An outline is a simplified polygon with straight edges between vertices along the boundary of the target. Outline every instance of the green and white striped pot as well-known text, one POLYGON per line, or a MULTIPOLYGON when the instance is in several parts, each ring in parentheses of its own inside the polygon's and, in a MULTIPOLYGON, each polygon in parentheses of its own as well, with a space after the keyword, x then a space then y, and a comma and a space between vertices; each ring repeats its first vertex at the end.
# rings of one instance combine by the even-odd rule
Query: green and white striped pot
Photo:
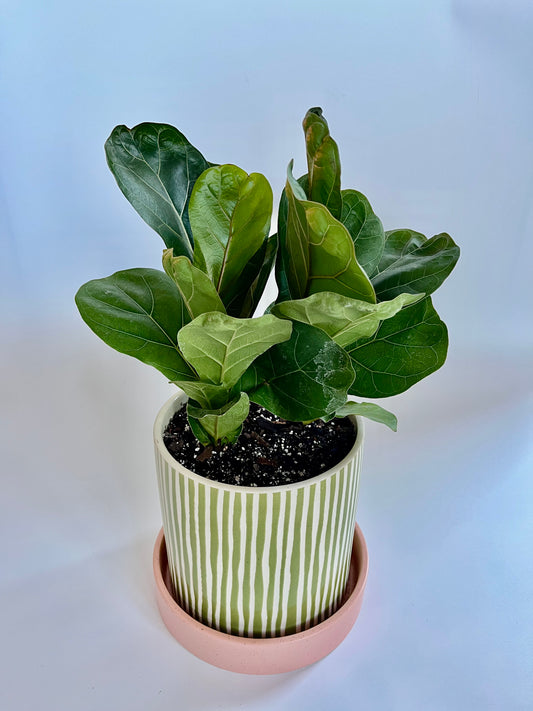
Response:
POLYGON ((357 437, 352 450, 338 465, 320 475, 300 483, 271 487, 248 487, 228 485, 209 480, 190 471, 172 457, 163 443, 163 432, 170 419, 186 400, 186 396, 180 393, 169 400, 160 411, 155 421, 154 432, 157 472, 164 531, 174 597, 184 610, 199 621, 219 631, 247 637, 270 637, 281 636, 306 629, 330 616, 341 604, 348 577, 354 530, 360 468, 364 434, 362 420, 356 417, 357 437))

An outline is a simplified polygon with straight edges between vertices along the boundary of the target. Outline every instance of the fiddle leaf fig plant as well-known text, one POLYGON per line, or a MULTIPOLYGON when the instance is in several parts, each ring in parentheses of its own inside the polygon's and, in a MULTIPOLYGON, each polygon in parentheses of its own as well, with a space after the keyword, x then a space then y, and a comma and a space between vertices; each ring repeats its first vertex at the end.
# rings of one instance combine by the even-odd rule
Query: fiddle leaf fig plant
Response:
POLYGON ((252 401, 282 419, 303 422, 359 414, 396 429, 396 417, 374 402, 355 402, 348 397, 381 398, 401 393, 443 365, 448 347, 447 329, 432 306, 431 295, 451 272, 459 256, 459 248, 445 232, 429 239, 410 229, 385 230, 366 197, 354 189, 341 189, 341 167, 338 148, 320 108, 311 108, 303 120, 308 173, 295 180, 291 160, 279 205, 277 234, 269 235, 273 202, 272 189, 263 174, 247 172, 232 164, 210 164, 182 133, 167 124, 143 123, 132 129, 117 125, 105 145, 108 164, 126 198, 164 241, 163 270, 132 268, 82 285, 75 298, 80 314, 92 330, 112 347, 155 367, 188 395, 187 416, 192 432, 204 446, 231 446, 238 438, 252 401), (279 294, 265 316, 253 317, 274 265, 279 294))

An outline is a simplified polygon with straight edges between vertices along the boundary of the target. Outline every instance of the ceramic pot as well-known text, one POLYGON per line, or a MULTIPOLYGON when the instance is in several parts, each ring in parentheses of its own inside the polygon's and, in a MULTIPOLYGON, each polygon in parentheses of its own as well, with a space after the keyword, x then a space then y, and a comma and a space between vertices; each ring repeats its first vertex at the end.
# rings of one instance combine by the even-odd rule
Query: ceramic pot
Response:
POLYGON ((156 464, 169 571, 173 596, 183 610, 196 620, 218 631, 246 637, 278 637, 306 630, 332 615, 340 606, 348 579, 355 526, 355 516, 364 432, 361 417, 352 417, 358 429, 356 440, 350 452, 339 464, 318 476, 299 483, 270 487, 247 487, 224 484, 199 476, 180 464, 170 455, 163 442, 164 429, 174 414, 186 401, 186 395, 179 393, 167 401, 158 414, 154 426, 156 464))
POLYGON ((355 623, 362 605, 368 570, 368 554, 364 537, 356 523, 349 577, 344 597, 338 610, 324 621, 306 630, 283 636, 264 638, 243 637, 217 631, 193 619, 178 604, 172 595, 167 555, 163 531, 159 533, 154 547, 153 564, 157 603, 162 618, 168 630, 182 646, 204 661, 221 668, 234 672, 258 675, 285 673, 300 669, 321 660, 335 649, 345 638, 355 623))

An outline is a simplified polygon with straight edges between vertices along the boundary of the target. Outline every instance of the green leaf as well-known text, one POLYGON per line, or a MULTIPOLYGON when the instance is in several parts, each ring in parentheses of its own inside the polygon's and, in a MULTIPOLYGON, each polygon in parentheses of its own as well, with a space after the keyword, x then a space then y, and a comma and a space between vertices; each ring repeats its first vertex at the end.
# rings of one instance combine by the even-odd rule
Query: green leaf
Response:
POLYGON ((403 294, 390 301, 373 304, 329 292, 320 292, 304 299, 284 302, 275 305, 271 311, 275 316, 293 319, 319 328, 329 335, 337 344, 344 347, 349 345, 359 338, 372 336, 378 328, 381 321, 392 317, 405 306, 420 300, 425 294, 403 294))
MULTIPOLYGON (((279 293, 277 301, 284 301, 293 298, 299 298, 296 294, 292 296, 289 288, 288 279, 288 274, 290 266, 290 257, 286 242, 288 211, 288 201, 286 191, 284 187, 281 196, 278 211, 278 250, 276 258, 275 273, 279 293)), ((308 185, 308 180, 307 173, 298 179, 298 182, 303 189, 305 195, 308 185)))
POLYGON ((341 221, 345 226, 350 234, 354 243, 357 260, 368 276, 372 276, 376 271, 384 250, 385 234, 381 220, 375 215, 367 198, 360 192, 353 190, 345 190, 341 191, 342 199, 342 210, 341 221))
POLYGON ((385 232, 385 241, 383 253, 379 263, 379 270, 383 271, 392 265, 405 254, 416 249, 424 244, 428 239, 422 234, 410 229, 398 229, 385 232))
POLYGON ((189 212, 195 243, 194 264, 209 276, 225 304, 228 304, 228 294, 249 262, 262 246, 269 233, 272 208, 272 190, 266 178, 258 173, 247 174, 235 165, 223 165, 209 169, 198 180, 192 194, 189 212))
POLYGON ((322 114, 322 110, 317 107, 309 110, 304 118, 303 125, 305 134, 309 183, 307 195, 311 201, 320 203, 327 207, 331 214, 337 219, 341 219, 342 202, 340 186, 341 182, 341 171, 339 153, 336 142, 330 137, 328 125, 322 114))
POLYGON ((292 169, 293 161, 291 161, 288 168, 285 192, 287 200, 287 209, 286 224, 284 235, 280 240, 281 257, 283 265, 285 283, 283 287, 292 299, 306 297, 310 272, 309 238, 309 232, 305 210, 305 194, 301 186, 292 176, 292 169))
POLYGON ((219 408, 226 404, 232 397, 234 389, 230 389, 223 385, 218 385, 198 380, 192 380, 188 381, 173 381, 173 383, 183 390, 189 398, 195 401, 202 407, 210 410, 219 408))
POLYGON ((200 380, 223 385, 227 388, 233 387, 252 362, 256 358, 271 346, 290 338, 292 327, 290 322, 268 315, 253 319, 238 319, 219 313, 212 312, 199 316, 181 329, 178 335, 179 346, 185 358, 196 371, 200 380))
POLYGON ((238 398, 215 410, 209 410, 196 406, 190 402, 188 403, 187 410, 189 421, 196 420, 200 425, 203 431, 207 433, 211 441, 216 445, 220 443, 225 444, 230 444, 236 441, 242 429, 242 424, 248 415, 249 409, 249 399, 247 394, 243 392, 238 398))
POLYGON ((448 343, 447 329, 433 307, 430 297, 426 298, 402 310, 390 319, 383 321, 377 332, 371 338, 359 340, 345 348, 350 355, 356 374, 356 379, 349 392, 353 395, 371 398, 387 397, 403 392, 442 366, 446 358, 448 343))
POLYGON ((143 123, 131 129, 123 125, 115 127, 105 145, 107 162, 122 192, 142 218, 161 236, 168 248, 174 248, 175 255, 193 256, 193 245, 188 213, 189 200, 195 181, 210 165, 196 148, 192 146, 182 133, 170 125, 154 123, 143 123))
POLYGON ((189 416, 188 417, 188 423, 194 436, 202 445, 207 446, 213 444, 211 438, 201 425, 199 421, 189 416))
POLYGON ((76 303, 83 319, 96 335, 117 351, 130 355, 156 368, 171 380, 187 380, 196 376, 184 360, 177 346, 177 334, 184 321, 184 305, 179 292, 171 279, 163 272, 152 269, 139 268, 118 272, 108 277, 91 281, 83 285, 76 294, 76 303))
POLYGON ((163 266, 167 274, 175 283, 180 293, 187 312, 187 322, 206 312, 213 311, 225 312, 224 306, 214 286, 206 274, 192 265, 189 259, 183 256, 173 257, 173 249, 168 249, 163 252, 163 266))
POLYGON ((453 269, 460 255, 459 248, 448 234, 442 233, 427 240, 422 234, 406 229, 387 231, 383 255, 372 281, 379 300, 390 299, 402 292, 423 292, 430 295, 440 286, 453 269))
POLYGON ((335 417, 343 417, 351 415, 359 415, 385 425, 395 432, 397 431, 397 419, 394 414, 374 403, 357 403, 349 400, 346 404, 336 410, 335 417))
POLYGON ((241 385, 247 389, 252 400, 282 418, 293 421, 311 421, 332 412, 345 403, 348 389, 354 378, 354 372, 347 353, 322 331, 306 324, 295 321, 290 340, 275 346, 259 358, 241 380, 241 385))
POLYGON ((299 198, 303 191, 291 175, 292 163, 289 165, 286 189, 288 201, 288 215, 286 243, 290 268, 287 276, 292 299, 303 298, 314 293, 328 291, 372 303, 376 301, 374 290, 369 279, 358 263, 355 255, 354 244, 346 228, 322 205, 299 198))
POLYGON ((229 315, 242 318, 252 317, 262 296, 272 269, 276 255, 278 244, 277 234, 274 234, 264 241, 262 246, 250 260, 243 270, 238 280, 234 280, 234 285, 229 287, 226 293, 227 305, 226 310, 229 315))

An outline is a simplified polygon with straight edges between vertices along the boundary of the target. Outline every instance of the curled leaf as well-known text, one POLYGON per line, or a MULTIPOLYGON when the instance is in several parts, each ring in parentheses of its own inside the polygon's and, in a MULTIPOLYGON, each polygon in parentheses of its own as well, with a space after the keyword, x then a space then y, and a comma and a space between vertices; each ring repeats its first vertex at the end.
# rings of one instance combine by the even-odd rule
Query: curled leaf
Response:
POLYGON ((323 204, 335 218, 340 219, 342 209, 341 186, 341 168, 338 148, 336 143, 330 135, 329 128, 320 108, 316 107, 308 111, 303 121, 305 135, 308 169, 308 196, 311 201, 323 204))
POLYGON ((397 419, 394 414, 378 405, 373 403, 360 403, 350 401, 336 410, 335 417, 344 417, 350 415, 359 415, 385 425, 395 432, 397 431, 397 419))
POLYGON ((376 299, 373 287, 367 275, 357 262, 353 240, 344 225, 333 217, 324 205, 302 199, 302 189, 292 176, 292 161, 288 168, 286 191, 288 203, 288 212, 285 245, 289 270, 286 275, 290 294, 293 299, 304 298, 314 293, 328 291, 375 304, 376 299))
POLYGON ((180 293, 187 312, 187 322, 208 311, 217 311, 225 313, 225 308, 214 286, 207 275, 199 269, 193 266, 188 258, 183 256, 174 257, 172 249, 166 249, 163 254, 163 266, 167 274, 172 278, 180 293))
POLYGON ((242 392, 238 398, 226 404, 221 408, 213 410, 208 410, 197 406, 189 402, 187 408, 187 413, 190 424, 192 420, 197 422, 213 444, 230 444, 236 441, 242 429, 242 424, 248 415, 249 409, 249 399, 246 393, 242 392))
POLYGON ((217 409, 225 405, 229 400, 233 399, 232 395, 234 389, 230 389, 224 386, 198 380, 182 381, 175 380, 173 383, 183 390, 190 399, 195 401, 203 408, 207 410, 212 410, 217 409))

